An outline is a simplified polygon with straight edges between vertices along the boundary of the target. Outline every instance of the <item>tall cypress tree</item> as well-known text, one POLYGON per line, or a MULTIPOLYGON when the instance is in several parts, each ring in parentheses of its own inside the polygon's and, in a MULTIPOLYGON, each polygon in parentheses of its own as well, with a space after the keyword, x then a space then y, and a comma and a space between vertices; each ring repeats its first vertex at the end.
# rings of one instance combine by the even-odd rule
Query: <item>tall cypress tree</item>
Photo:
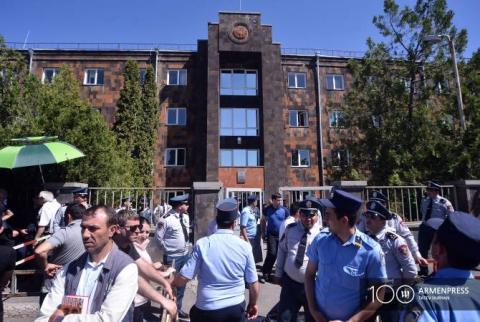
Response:
POLYGON ((142 113, 140 119, 141 126, 140 129, 140 135, 141 139, 139 143, 139 174, 141 178, 141 183, 146 187, 151 186, 153 182, 154 159, 155 155, 155 145, 157 137, 157 133, 159 120, 157 93, 157 89, 155 79, 155 73, 152 66, 148 66, 145 77, 142 93, 142 113))
POLYGON ((133 158, 134 168, 134 181, 135 185, 142 185, 140 166, 140 148, 142 137, 141 138, 142 116, 142 89, 140 83, 138 63, 134 61, 128 61, 125 66, 124 75, 124 84, 120 94, 120 98, 117 104, 117 108, 116 118, 113 129, 117 136, 119 143, 124 144, 131 157, 133 158))

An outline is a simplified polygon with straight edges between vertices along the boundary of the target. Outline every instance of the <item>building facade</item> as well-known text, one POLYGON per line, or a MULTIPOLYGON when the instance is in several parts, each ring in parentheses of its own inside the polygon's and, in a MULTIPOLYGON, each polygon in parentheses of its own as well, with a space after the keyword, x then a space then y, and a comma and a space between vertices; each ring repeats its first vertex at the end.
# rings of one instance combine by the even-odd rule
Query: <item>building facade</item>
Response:
POLYGON ((69 66, 82 84, 81 95, 95 108, 99 110, 111 125, 115 120, 116 105, 123 83, 122 75, 126 61, 133 60, 138 62, 143 77, 146 66, 151 63, 156 72, 160 114, 154 176, 155 185, 165 187, 190 187, 193 182, 221 182, 224 187, 241 190, 256 189, 269 195, 283 186, 321 186, 331 183, 332 169, 348 161, 348 151, 338 144, 338 132, 342 131, 343 117, 341 106, 344 94, 352 80, 347 68, 348 58, 334 56, 282 54, 281 45, 272 42, 272 26, 261 24, 261 15, 256 13, 240 13, 220 12, 218 23, 208 23, 208 39, 198 41, 196 50, 189 51, 173 50, 111 50, 31 49, 28 54, 31 72, 44 82, 50 82, 63 64, 69 66))

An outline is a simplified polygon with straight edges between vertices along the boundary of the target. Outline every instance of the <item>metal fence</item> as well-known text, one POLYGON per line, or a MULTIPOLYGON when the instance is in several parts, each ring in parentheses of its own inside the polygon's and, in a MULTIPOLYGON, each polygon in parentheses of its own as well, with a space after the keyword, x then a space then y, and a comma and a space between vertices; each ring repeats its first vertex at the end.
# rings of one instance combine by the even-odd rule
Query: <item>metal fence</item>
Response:
MULTIPOLYGON (((363 200, 367 200, 370 192, 374 190, 380 191, 389 199, 389 210, 402 216, 405 221, 409 222, 422 221, 420 208, 422 199, 426 190, 426 186, 367 186, 360 192, 363 200)), ((291 203, 303 200, 306 196, 311 195, 320 198, 329 198, 331 192, 332 186, 319 186, 315 187, 281 187, 279 190, 283 197, 285 206, 289 206, 291 203)), ((455 187, 452 185, 446 185, 441 188, 440 194, 451 201, 454 208, 457 208, 458 202, 455 187)))
POLYGON ((95 205, 102 204, 116 208, 120 207, 122 204, 122 199, 129 197, 131 200, 133 209, 141 205, 143 209, 147 207, 153 209, 159 204, 164 202, 168 203, 170 199, 176 196, 190 192, 191 188, 187 187, 177 187, 167 188, 163 187, 159 188, 116 188, 94 187, 89 187, 89 200, 90 204, 95 205))

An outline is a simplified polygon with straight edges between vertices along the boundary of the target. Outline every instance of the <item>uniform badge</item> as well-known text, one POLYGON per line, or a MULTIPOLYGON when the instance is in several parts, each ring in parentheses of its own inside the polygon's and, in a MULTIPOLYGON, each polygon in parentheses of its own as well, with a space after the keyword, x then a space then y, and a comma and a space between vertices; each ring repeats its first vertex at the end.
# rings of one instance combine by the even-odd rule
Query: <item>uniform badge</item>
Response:
POLYGON ((404 245, 400 245, 398 248, 399 253, 403 256, 406 257, 409 255, 409 250, 407 245, 403 244, 404 245))
POLYGON ((372 194, 372 196, 373 198, 377 198, 377 193, 375 190, 372 194))
POLYGON ((306 203, 306 207, 309 208, 311 208, 311 201, 307 201, 306 203))

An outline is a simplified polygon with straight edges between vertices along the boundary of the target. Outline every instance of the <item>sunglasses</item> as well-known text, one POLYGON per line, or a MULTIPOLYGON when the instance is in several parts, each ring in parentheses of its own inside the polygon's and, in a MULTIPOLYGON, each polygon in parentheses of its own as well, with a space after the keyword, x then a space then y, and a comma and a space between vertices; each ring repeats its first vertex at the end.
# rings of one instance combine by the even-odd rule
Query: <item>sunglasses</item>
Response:
POLYGON ((142 224, 138 225, 134 225, 128 226, 126 225, 122 227, 131 231, 129 232, 133 232, 132 233, 137 231, 137 229, 141 231, 143 229, 143 225, 142 224))

